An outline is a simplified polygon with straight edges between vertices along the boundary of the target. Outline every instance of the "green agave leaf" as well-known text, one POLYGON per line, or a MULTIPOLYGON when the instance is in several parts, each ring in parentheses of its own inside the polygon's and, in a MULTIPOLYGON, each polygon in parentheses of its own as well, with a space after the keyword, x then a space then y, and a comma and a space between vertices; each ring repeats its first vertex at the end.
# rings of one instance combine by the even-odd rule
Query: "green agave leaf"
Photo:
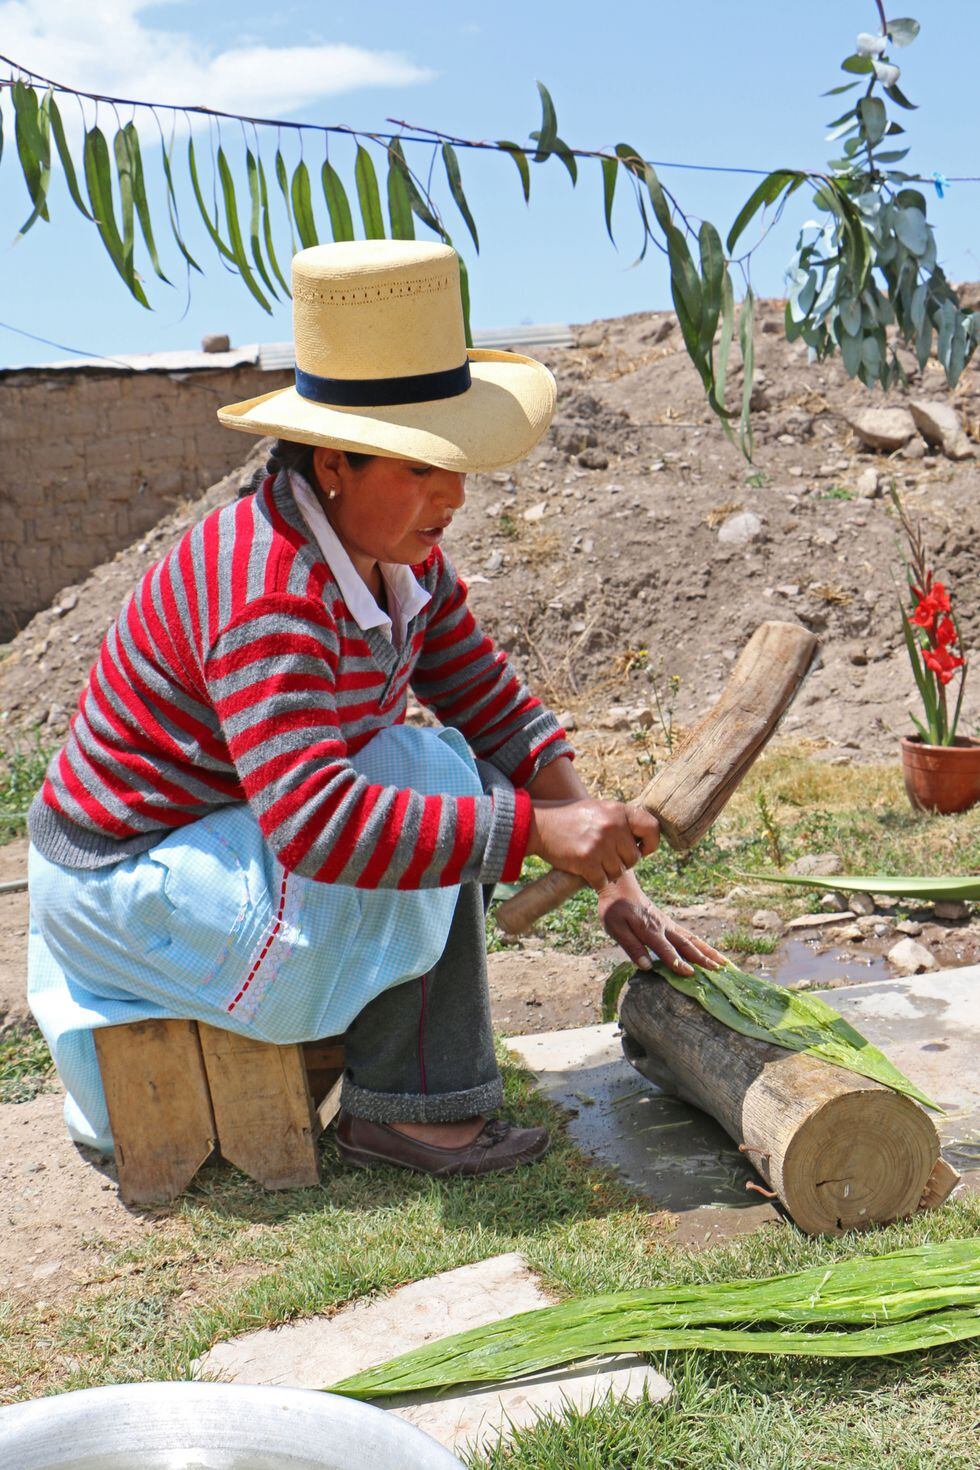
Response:
POLYGON ((335 1384, 329 1391, 357 1398, 372 1398, 512 1379, 597 1355, 688 1349, 832 1357, 871 1357, 932 1347, 980 1336, 980 1239, 965 1239, 869 1256, 863 1255, 769 1278, 671 1286, 575 1299, 441 1339, 335 1384))
POLYGON ((803 886, 845 892, 857 892, 924 901, 950 900, 969 901, 980 901, 980 875, 970 875, 959 877, 950 876, 882 875, 835 875, 831 877, 808 877, 770 873, 754 873, 742 872, 741 876, 761 882, 803 886))
MULTIPOLYGON (((52 134, 72 201, 83 215, 91 221, 92 217, 81 195, 75 166, 68 146, 61 114, 53 94, 49 98, 48 110, 52 134)), ((0 121, 0 154, 2 154, 2 121, 0 121)))
POLYGON ((355 238, 352 216, 349 201, 340 176, 328 160, 322 164, 321 179, 331 225, 332 234, 335 241, 349 241, 355 238))
POLYGON ((173 284, 166 275, 161 266, 154 237, 146 190, 138 133, 134 123, 130 122, 122 130, 124 143, 128 151, 134 201, 142 235, 155 272, 159 279, 169 285, 173 284))
POLYGON ((211 217, 201 189, 192 134, 188 139, 188 169, 196 202, 206 229, 213 243, 221 256, 234 263, 235 259, 233 248, 222 239, 215 220, 211 217))
POLYGON ((692 976, 679 976, 662 964, 655 965, 653 973, 659 973, 672 987, 694 999, 710 1014, 734 1031, 795 1051, 803 1052, 885 1085, 935 1111, 943 1111, 833 1009, 815 995, 791 991, 742 970, 730 962, 723 968, 712 972, 695 965, 692 976))
POLYGON ((84 173, 87 191, 94 219, 104 245, 117 271, 135 298, 149 310, 149 305, 140 282, 133 273, 131 256, 127 262, 113 207, 111 167, 107 142, 99 127, 95 126, 86 133, 83 152, 84 173))
POLYGON ((318 236, 313 212, 309 172, 305 161, 301 159, 295 168, 292 179, 290 194, 294 217, 302 246, 307 249, 318 244, 318 236))
POLYGON ((359 202, 366 238, 386 238, 376 174, 371 156, 363 145, 358 143, 355 166, 355 177, 359 202))
POLYGON ((23 174, 33 205, 32 212, 17 233, 18 238, 25 235, 39 218, 49 221, 47 198, 50 183, 50 131, 47 96, 39 105, 35 89, 17 80, 11 89, 15 113, 15 140, 23 174))
POLYGON ((506 151, 513 159, 520 175, 525 202, 529 204, 530 186, 530 170, 526 153, 518 144, 501 139, 496 145, 502 150, 506 151))
POLYGON ((534 155, 534 161, 538 163, 543 162, 555 148, 557 137, 557 120, 554 105, 547 87, 539 80, 537 84, 542 106, 542 122, 537 134, 537 150, 534 155))
POLYGON ((615 244, 612 226, 612 212, 619 167, 617 159, 603 157, 601 161, 603 184, 603 202, 606 227, 610 240, 615 244))
POLYGON ((387 179, 387 188, 389 219, 392 238, 407 239, 415 239, 414 219, 409 190, 406 178, 407 169, 404 162, 393 150, 389 150, 389 163, 387 179))
POLYGON ((259 230, 262 222, 262 190, 259 177, 258 163, 250 148, 246 148, 246 169, 250 201, 249 239, 252 259, 258 273, 269 292, 275 300, 279 300, 275 287, 267 269, 263 257, 259 230))
POLYGON ((246 258, 239 220, 233 176, 223 149, 220 145, 217 151, 217 163, 233 260, 246 286, 259 305, 271 315, 271 306, 258 285, 246 258))
POLYGON ((477 251, 479 252, 479 240, 476 225, 471 213, 463 190, 458 161, 455 151, 450 144, 444 143, 441 150, 448 182, 454 200, 466 224, 477 251))

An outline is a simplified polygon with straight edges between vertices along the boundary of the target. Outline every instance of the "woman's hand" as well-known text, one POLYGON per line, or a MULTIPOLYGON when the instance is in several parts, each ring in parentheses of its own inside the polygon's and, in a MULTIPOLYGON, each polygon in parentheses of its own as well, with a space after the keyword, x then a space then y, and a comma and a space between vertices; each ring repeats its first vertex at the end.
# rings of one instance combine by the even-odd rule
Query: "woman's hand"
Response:
POLYGON ((552 867, 578 875, 598 892, 620 879, 640 858, 654 852, 659 842, 659 823, 639 804, 595 800, 586 798, 558 801, 534 799, 528 851, 545 859, 552 867))
POLYGON ((608 884, 599 894, 599 914, 606 931, 640 969, 650 969, 652 965, 650 954, 663 961, 678 974, 692 974, 692 963, 712 970, 726 963, 725 957, 710 945, 667 916, 647 898, 634 875, 629 872, 616 882, 608 884))

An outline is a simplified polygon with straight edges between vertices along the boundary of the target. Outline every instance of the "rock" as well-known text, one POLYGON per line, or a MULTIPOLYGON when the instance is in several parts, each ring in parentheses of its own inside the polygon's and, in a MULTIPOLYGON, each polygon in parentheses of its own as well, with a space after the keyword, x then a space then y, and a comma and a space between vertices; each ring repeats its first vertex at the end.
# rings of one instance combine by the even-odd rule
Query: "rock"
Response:
POLYGON ((586 449, 594 440, 594 433, 579 425, 559 424, 555 426, 554 435, 555 443, 559 449, 570 456, 578 455, 586 449))
POLYGON ((794 435, 787 432, 777 436, 776 442, 781 445, 788 447, 795 445, 798 441, 794 435))
POLYGON ((527 509, 523 514, 523 519, 528 522, 536 522, 542 520, 547 512, 547 502, 541 502, 527 509))
POLYGON ((588 447, 578 455, 578 463, 584 468, 596 470, 608 469, 609 461, 608 455, 598 447, 588 447))
POLYGON ((921 460, 925 458, 926 454, 926 446, 920 438, 915 438, 908 443, 902 451, 902 457, 907 460, 921 460))
POLYGON ((560 712, 557 716, 558 722, 566 732, 574 732, 578 727, 576 717, 572 711, 567 710, 560 712))
POLYGON ((962 901, 948 900, 937 900, 934 904, 934 914, 936 918, 955 922, 969 919, 971 911, 968 903, 962 901))
POLYGON ((48 728, 53 728, 66 721, 68 716, 68 712, 62 704, 54 703, 49 706, 44 724, 48 728))
POLYGON ((498 550, 494 550, 489 556, 484 564, 484 570, 490 574, 494 573, 501 569, 503 562, 503 554, 498 550))
POLYGON ((888 951, 887 960, 904 975, 912 975, 939 968, 937 961, 929 950, 911 938, 904 938, 888 951))
POLYGON ((204 336, 201 342, 201 350, 205 353, 222 353, 230 350, 230 338, 228 334, 218 333, 211 333, 204 336))
POLYGON ((872 499, 878 496, 880 492, 878 471, 869 465, 858 475, 855 482, 855 488, 859 496, 863 496, 872 499))
POLYGON ((871 895, 865 893, 857 892, 850 895, 849 900, 849 906, 857 915, 868 916, 873 915, 877 908, 871 895))
POLYGON ((919 400, 910 400, 909 407, 914 423, 923 437, 929 444, 941 446, 945 456, 956 461, 974 457, 976 449, 965 434, 957 412, 950 403, 919 400))
POLYGON ((777 594, 787 598, 793 598, 799 596, 801 589, 799 584, 778 584, 774 589, 777 594))
POLYGON ((595 348, 601 346, 605 340, 606 332, 604 326, 590 326, 580 332, 577 338, 577 346, 583 348, 595 348))
POLYGON ((843 895, 837 892, 828 892, 821 898, 820 903, 821 910, 825 912, 839 914, 848 909, 848 904, 843 895))
POLYGON ((838 924, 843 921, 853 919, 855 916, 850 910, 846 909, 838 913, 803 914, 792 919, 785 926, 787 930, 798 930, 812 928, 821 928, 831 925, 838 924))
POLYGON ((908 936, 917 936, 921 934, 923 926, 920 922, 909 919, 898 922, 895 927, 897 931, 908 936))
POLYGON ((761 518, 752 511, 741 511, 728 516, 722 523, 718 531, 718 539, 723 544, 742 545, 759 539, 764 535, 761 518))
POLYGON ((642 337, 643 341, 656 345, 664 341, 673 332, 675 325, 675 320, 671 315, 661 321, 649 332, 642 337))
POLYGON ((868 408, 845 415, 845 420, 863 444, 877 451, 891 452, 902 448, 914 437, 916 426, 909 411, 903 408, 868 408))
POLYGON ((75 608, 78 603, 78 593, 73 591, 66 594, 53 606, 52 611, 55 616, 62 617, 75 608))
POLYGON ((835 938, 842 942, 859 943, 864 941, 865 937, 865 932, 856 922, 843 927, 836 933, 835 938))
POLYGON ((760 909, 753 914, 750 921, 753 928, 761 930, 781 930, 784 925, 781 916, 775 911, 760 909))
POLYGON ((788 873, 798 876, 815 877, 831 876, 840 872, 843 866, 841 859, 836 853, 827 852, 816 854, 807 854, 797 859, 789 865, 788 873))

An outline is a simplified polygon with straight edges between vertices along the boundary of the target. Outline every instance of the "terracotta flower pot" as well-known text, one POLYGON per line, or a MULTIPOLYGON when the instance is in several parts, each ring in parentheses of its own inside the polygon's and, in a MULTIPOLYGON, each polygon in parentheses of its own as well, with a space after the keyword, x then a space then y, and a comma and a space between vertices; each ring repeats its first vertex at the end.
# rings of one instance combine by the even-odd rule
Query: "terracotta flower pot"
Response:
POLYGON ((957 737, 954 744, 948 746, 925 744, 919 736, 902 738, 901 745, 904 781, 911 804, 917 809, 934 813, 949 814, 964 811, 980 801, 980 740, 970 737, 957 737))

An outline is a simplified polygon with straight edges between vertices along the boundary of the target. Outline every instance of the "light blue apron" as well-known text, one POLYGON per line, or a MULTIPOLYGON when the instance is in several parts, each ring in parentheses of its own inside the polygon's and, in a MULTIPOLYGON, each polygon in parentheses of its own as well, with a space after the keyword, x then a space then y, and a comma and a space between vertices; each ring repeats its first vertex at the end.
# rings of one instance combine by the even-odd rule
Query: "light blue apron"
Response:
MULTIPOLYGON (((429 971, 444 951, 459 889, 373 890, 315 882, 285 871, 269 848, 248 805, 224 807, 165 837, 150 850, 109 867, 83 871, 50 862, 32 847, 29 856, 30 908, 28 999, 66 1089, 65 1120, 74 1140, 110 1153, 112 1141, 92 1033, 97 1027, 157 1017, 187 1017, 279 1044, 341 1034, 368 1002, 386 989, 429 971)), ((432 794, 481 795, 484 789, 467 743, 456 730, 419 730, 395 725, 380 732, 350 763, 371 782, 432 794)))

